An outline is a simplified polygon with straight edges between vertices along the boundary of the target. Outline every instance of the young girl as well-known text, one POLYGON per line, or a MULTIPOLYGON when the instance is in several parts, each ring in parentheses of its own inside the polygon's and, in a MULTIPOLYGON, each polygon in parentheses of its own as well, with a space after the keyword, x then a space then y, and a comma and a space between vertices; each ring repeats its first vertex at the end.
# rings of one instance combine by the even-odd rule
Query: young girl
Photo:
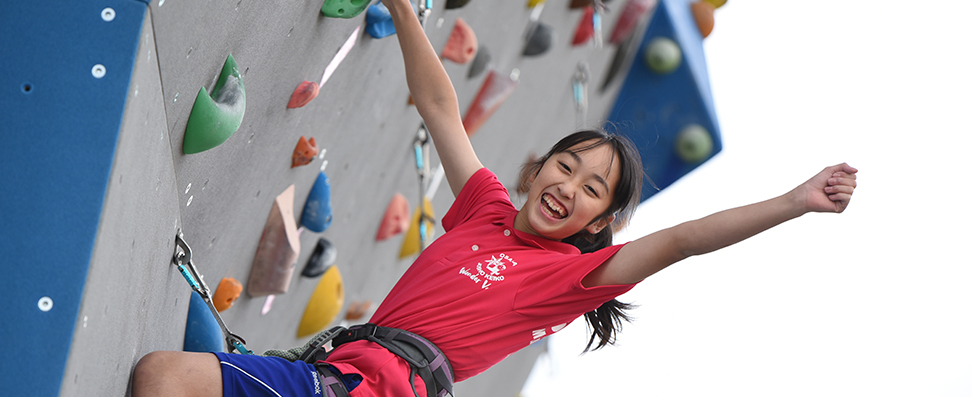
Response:
POLYGON ((432 137, 456 200, 441 222, 446 232, 420 255, 376 311, 369 325, 356 328, 334 341, 337 346, 318 366, 276 358, 216 353, 152 352, 139 361, 133 379, 133 395, 340 395, 348 389, 351 396, 445 395, 452 384, 480 373, 512 353, 557 331, 584 313, 595 330, 588 348, 600 337, 597 348, 613 342, 614 327, 626 306, 613 299, 645 278, 682 259, 720 249, 809 212, 843 212, 856 186, 856 169, 845 164, 829 167, 788 193, 766 201, 729 210, 654 233, 624 245, 611 245, 612 226, 624 225, 637 204, 642 176, 640 157, 623 138, 594 131, 580 131, 561 140, 543 158, 523 168, 528 199, 517 211, 503 186, 479 161, 463 128, 457 98, 450 81, 407 0, 383 0, 393 18, 404 57, 408 87, 432 137), (392 340, 403 336, 421 347, 418 359, 392 340), (421 373, 423 356, 433 374, 421 373))

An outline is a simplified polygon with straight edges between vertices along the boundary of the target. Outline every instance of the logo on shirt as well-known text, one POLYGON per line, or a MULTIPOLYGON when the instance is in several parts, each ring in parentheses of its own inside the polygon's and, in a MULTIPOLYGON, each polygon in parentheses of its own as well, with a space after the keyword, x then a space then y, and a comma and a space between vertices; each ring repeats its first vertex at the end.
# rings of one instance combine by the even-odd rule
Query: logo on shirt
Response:
POLYGON ((567 323, 563 323, 549 328, 544 328, 532 331, 532 339, 531 344, 538 341, 544 337, 557 332, 561 330, 567 326, 567 323))
POLYGON ((485 261, 485 265, 481 262, 477 263, 475 269, 468 269, 464 266, 459 270, 459 274, 467 277, 472 281, 480 285, 481 289, 488 289, 495 282, 502 282, 505 278, 501 273, 507 269, 508 267, 504 259, 509 261, 513 267, 518 264, 514 260, 501 252, 498 259, 495 255, 491 255, 491 258, 485 261))

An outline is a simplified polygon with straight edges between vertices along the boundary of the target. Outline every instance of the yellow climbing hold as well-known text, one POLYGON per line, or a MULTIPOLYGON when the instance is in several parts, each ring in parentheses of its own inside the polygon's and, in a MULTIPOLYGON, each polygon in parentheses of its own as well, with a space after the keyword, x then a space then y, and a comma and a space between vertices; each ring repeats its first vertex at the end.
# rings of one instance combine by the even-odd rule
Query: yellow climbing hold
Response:
POLYGON ((321 331, 335 319, 343 307, 344 299, 344 291, 342 278, 337 266, 331 266, 322 276, 310 298, 303 314, 297 333, 298 338, 312 335, 321 331))
POLYGON ((411 256, 421 251, 423 242, 420 233, 419 223, 423 210, 426 216, 421 225, 425 228, 426 243, 430 241, 434 231, 434 225, 432 221, 434 214, 431 203, 428 198, 423 198, 422 208, 416 208, 409 228, 406 234, 401 247, 399 257, 401 259, 411 256))

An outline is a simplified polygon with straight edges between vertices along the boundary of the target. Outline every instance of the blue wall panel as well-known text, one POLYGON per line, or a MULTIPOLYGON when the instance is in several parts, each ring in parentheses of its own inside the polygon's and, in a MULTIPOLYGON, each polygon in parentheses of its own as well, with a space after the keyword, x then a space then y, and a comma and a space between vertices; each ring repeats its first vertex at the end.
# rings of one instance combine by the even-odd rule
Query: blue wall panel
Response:
POLYGON ((0 277, 0 290, 3 298, 0 337, 4 347, 0 368, 0 383, 5 395, 56 395, 59 391, 99 221, 147 3, 133 0, 107 0, 98 2, 6 1, 0 5, 0 82, 0 196, 0 252, 5 276, 0 277), (38 305, 41 301, 52 303, 45 311, 38 305))

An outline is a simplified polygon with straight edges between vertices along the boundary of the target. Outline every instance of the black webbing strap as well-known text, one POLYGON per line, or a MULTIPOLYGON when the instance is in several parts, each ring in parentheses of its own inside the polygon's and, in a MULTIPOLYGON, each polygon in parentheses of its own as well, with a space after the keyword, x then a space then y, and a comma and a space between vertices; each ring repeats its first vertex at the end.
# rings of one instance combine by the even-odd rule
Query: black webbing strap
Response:
POLYGON ((354 326, 338 335, 331 341, 333 348, 345 343, 360 340, 369 340, 383 347, 404 360, 411 366, 410 382, 414 388, 414 383, 411 379, 417 373, 426 385, 427 397, 453 395, 452 385, 454 379, 451 366, 446 356, 429 341, 416 334, 396 328, 382 327, 369 323, 364 325, 354 326))
POLYGON ((322 365, 315 365, 316 368, 320 376, 323 392, 323 396, 328 397, 349 397, 349 394, 343 382, 338 375, 329 369, 327 365, 322 363, 322 365))

